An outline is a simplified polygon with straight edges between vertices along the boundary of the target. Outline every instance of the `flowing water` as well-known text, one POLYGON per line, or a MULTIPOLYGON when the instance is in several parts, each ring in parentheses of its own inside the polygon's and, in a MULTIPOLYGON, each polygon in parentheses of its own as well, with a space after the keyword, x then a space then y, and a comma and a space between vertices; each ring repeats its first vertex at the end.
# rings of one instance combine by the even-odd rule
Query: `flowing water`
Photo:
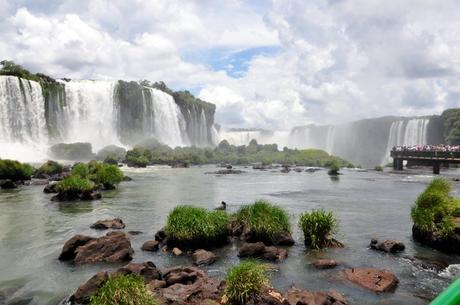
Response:
MULTIPOLYGON (((0 190, 0 304, 7 294, 6 304, 56 304, 98 271, 121 265, 101 265, 77 266, 57 260, 64 242, 76 234, 99 235, 105 234, 88 228, 92 223, 100 219, 121 217, 127 226, 126 230, 138 230, 144 233, 130 238, 135 251, 134 262, 150 260, 162 269, 168 266, 192 263, 189 257, 176 257, 164 252, 142 252, 140 248, 143 242, 153 238, 155 232, 164 225, 168 211, 178 204, 192 204, 211 209, 224 199, 228 204, 229 213, 236 211, 240 205, 262 198, 275 202, 287 210, 291 218, 296 245, 290 248, 288 260, 277 264, 279 271, 271 274, 273 285, 283 291, 294 283, 299 287, 317 290, 336 289, 345 294, 351 304, 425 304, 459 275, 459 257, 445 254, 417 245, 411 238, 410 206, 432 177, 428 172, 406 172, 399 174, 345 170, 338 180, 331 180, 324 170, 312 174, 307 172, 283 174, 278 172, 246 170, 245 174, 224 176, 206 175, 205 172, 215 170, 214 165, 187 169, 172 169, 164 167, 124 170, 135 180, 122 183, 118 190, 105 192, 101 200, 90 202, 62 203, 50 202, 50 196, 42 192, 43 186, 29 186, 14 190, 0 190), (345 243, 346 248, 306 253, 299 230, 296 226, 299 214, 314 208, 323 208, 334 211, 340 221, 339 239, 345 243), (340 269, 345 267, 367 267, 386 268, 398 276, 400 283, 395 293, 373 294, 344 281, 337 276, 340 269), (403 254, 391 255, 367 249, 371 237, 400 239, 407 245, 403 254), (318 257, 336 259, 341 265, 331 270, 316 270, 309 264, 318 257), (439 271, 428 267, 440 263, 450 267, 439 271)), ((215 250, 219 257, 218 261, 206 269, 213 276, 224 277, 227 269, 238 262, 237 243, 215 250)), ((446 170, 442 173, 451 178, 460 174, 457 170, 446 170)), ((454 195, 459 196, 460 184, 454 182, 454 195)))

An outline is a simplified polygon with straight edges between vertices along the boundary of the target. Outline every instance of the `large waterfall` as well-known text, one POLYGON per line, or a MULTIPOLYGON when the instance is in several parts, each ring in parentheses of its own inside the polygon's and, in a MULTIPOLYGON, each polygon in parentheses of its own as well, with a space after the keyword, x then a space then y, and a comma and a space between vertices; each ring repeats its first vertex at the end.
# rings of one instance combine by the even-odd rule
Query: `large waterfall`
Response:
POLYGON ((290 132, 281 131, 237 130, 224 130, 220 132, 220 140, 226 139, 232 145, 246 145, 253 139, 262 144, 276 143, 280 149, 285 146, 298 149, 313 148, 323 149, 329 153, 340 156, 353 162, 357 165, 368 167, 384 164, 389 161, 389 154, 392 147, 399 145, 422 145, 428 143, 428 129, 430 120, 426 118, 407 118, 386 117, 357 121, 339 125, 319 126, 311 125, 293 128, 290 132))
POLYGON ((14 76, 0 76, 0 158, 10 158, 33 161, 47 158, 49 146, 55 143, 87 142, 91 143, 95 152, 106 145, 116 145, 129 147, 146 138, 154 137, 161 142, 172 147, 189 145, 204 146, 214 145, 215 139, 215 130, 213 130, 215 106, 200 100, 196 100, 190 95, 177 97, 160 90, 143 86, 136 82, 79 80, 60 80, 56 82, 43 84, 18 78, 14 76))
POLYGON ((0 76, 0 157, 7 158, 20 158, 26 160, 30 160, 43 157, 46 152, 47 131, 46 128, 44 100, 41 87, 39 83, 32 81, 24 80, 11 76, 0 76))

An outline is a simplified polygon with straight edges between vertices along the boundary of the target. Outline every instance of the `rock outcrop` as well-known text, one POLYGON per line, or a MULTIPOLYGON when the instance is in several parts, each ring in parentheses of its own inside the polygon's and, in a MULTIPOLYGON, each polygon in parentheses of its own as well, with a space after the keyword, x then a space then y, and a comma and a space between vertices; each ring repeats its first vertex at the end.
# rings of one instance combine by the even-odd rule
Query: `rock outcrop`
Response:
POLYGON ((348 305, 348 303, 344 296, 335 290, 330 290, 326 292, 302 290, 293 286, 286 294, 286 299, 290 305, 348 305))
POLYGON ((240 257, 254 257, 261 258, 269 260, 278 261, 286 259, 288 255, 286 249, 274 247, 275 246, 267 246, 262 242, 258 242, 254 243, 243 243, 240 247, 238 255, 240 257))
POLYGON ((394 253, 404 251, 405 247, 404 243, 400 241, 396 240, 387 240, 381 241, 381 242, 376 239, 372 239, 370 244, 370 248, 372 249, 381 251, 389 253, 394 253))
POLYGON ((398 278, 394 274, 387 270, 383 270, 371 268, 363 268, 361 269, 354 268, 350 269, 343 270, 346 279, 362 287, 377 293, 386 292, 392 292, 396 289, 399 282, 398 278))
POLYGON ((121 229, 125 228, 125 224, 123 222, 120 218, 116 218, 112 219, 100 220, 90 226, 91 228, 99 230, 116 229, 121 229))

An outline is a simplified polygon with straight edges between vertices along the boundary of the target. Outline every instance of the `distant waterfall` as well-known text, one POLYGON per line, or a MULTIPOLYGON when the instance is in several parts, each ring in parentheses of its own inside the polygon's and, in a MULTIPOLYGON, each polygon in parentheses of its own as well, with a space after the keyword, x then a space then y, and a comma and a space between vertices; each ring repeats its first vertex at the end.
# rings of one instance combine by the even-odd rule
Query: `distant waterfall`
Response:
POLYGON ((147 133, 148 132, 161 142, 172 147, 183 146, 185 142, 182 135, 185 134, 185 120, 179 108, 175 102, 172 96, 160 90, 151 88, 147 88, 151 94, 151 100, 146 99, 147 103, 151 103, 145 106, 147 111, 143 114, 147 116, 145 122, 148 127, 147 133))
POLYGON ((56 124, 62 128, 63 140, 66 142, 89 142, 93 144, 94 148, 99 149, 107 145, 113 144, 120 145, 116 129, 116 120, 117 120, 114 102, 114 90, 117 82, 112 81, 102 81, 80 80, 65 82, 65 105, 61 110, 61 114, 57 117, 58 123, 56 124))
POLYGON ((43 155, 47 141, 47 136, 44 101, 41 87, 39 83, 32 81, 25 80, 12 76, 0 76, 0 158, 20 158, 26 160, 32 160, 34 156, 39 156, 43 155))
POLYGON ((325 150, 330 154, 333 154, 334 146, 334 142, 336 127, 334 126, 329 126, 328 128, 326 140, 326 146, 325 150))

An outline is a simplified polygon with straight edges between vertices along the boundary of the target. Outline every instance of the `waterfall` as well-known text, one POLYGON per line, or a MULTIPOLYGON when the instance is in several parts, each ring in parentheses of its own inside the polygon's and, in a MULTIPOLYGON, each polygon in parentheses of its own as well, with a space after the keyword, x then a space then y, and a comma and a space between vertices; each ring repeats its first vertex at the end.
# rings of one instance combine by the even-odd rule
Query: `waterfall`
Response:
POLYGON ((44 101, 41 87, 38 82, 21 79, 14 76, 0 76, 0 158, 10 158, 26 160, 32 160, 36 157, 41 157, 46 153, 47 136, 44 101))
POLYGON ((184 146, 183 134, 185 134, 185 120, 179 108, 175 102, 172 96, 160 90, 152 88, 148 88, 151 94, 150 105, 147 98, 145 100, 147 104, 145 109, 147 113, 144 113, 145 119, 145 123, 147 123, 147 133, 156 137, 159 141, 172 147, 180 146, 184 146))
POLYGON ((329 154, 333 154, 334 147, 334 143, 336 127, 334 126, 329 126, 327 132, 326 142, 326 146, 325 148, 326 150, 329 154))

